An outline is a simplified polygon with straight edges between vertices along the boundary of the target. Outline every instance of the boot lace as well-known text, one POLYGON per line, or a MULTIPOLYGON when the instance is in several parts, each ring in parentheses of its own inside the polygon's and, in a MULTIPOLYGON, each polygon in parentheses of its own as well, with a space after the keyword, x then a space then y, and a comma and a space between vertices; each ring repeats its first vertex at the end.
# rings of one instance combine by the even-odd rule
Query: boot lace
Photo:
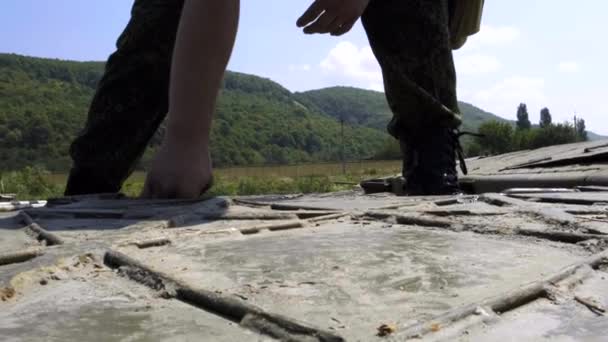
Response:
POLYGON ((484 135, 476 133, 465 131, 460 131, 456 129, 451 136, 454 140, 454 144, 455 150, 459 160, 460 169, 461 169, 464 175, 468 175, 468 169, 465 160, 465 156, 460 139, 463 136, 467 136, 484 137, 484 135))

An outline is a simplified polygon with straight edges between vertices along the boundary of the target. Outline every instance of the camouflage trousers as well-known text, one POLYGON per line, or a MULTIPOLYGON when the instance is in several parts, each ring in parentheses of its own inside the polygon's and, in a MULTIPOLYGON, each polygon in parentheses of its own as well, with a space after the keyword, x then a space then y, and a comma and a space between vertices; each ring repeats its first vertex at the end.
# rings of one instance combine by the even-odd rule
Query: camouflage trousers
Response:
MULTIPOLYGON (((165 117, 168 110, 169 78, 172 53, 184 0, 135 0, 130 21, 118 40, 116 51, 110 56, 90 107, 85 127, 72 144, 70 153, 74 162, 66 189, 66 195, 118 192, 126 179, 134 169, 150 140, 165 117)), ((388 131, 395 136, 422 126, 444 125, 457 127, 460 123, 455 90, 455 73, 449 41, 449 0, 372 0, 362 19, 373 50, 382 68, 387 98, 394 115, 388 131)))
POLYGON ((394 115, 388 126, 389 133, 395 137, 406 134, 422 131, 427 127, 443 126, 456 128, 462 123, 456 95, 456 75, 450 41, 449 24, 452 0, 372 0, 362 18, 363 23, 373 51, 382 69, 386 96, 390 107, 394 115))

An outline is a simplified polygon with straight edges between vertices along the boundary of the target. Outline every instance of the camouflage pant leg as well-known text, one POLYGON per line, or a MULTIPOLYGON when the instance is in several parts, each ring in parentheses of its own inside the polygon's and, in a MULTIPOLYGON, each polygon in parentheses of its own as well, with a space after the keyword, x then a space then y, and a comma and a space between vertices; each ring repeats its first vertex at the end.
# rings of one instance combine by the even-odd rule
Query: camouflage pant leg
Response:
POLYGON ((66 191, 66 195, 109 192, 118 192, 124 181, 133 170, 151 138, 166 115, 168 108, 168 94, 171 57, 184 0, 136 0, 133 7, 130 21, 117 42, 117 50, 110 56, 104 73, 91 104, 85 128, 72 144, 70 151, 74 163, 66 191))
POLYGON ((415 132, 423 127, 458 127, 461 123, 456 94, 456 78, 449 33, 449 0, 372 0, 363 16, 362 20, 373 51, 382 69, 387 99, 394 115, 388 127, 391 134, 396 137, 402 132, 415 132))

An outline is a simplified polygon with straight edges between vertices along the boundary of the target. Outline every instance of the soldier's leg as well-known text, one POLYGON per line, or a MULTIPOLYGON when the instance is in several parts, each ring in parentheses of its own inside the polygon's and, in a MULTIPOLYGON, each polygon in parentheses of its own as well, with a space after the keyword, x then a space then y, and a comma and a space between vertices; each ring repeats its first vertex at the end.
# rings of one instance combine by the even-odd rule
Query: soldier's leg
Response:
POLYGON ((456 79, 449 33, 449 11, 448 0, 372 0, 363 16, 362 20, 373 51, 382 68, 387 98, 400 127, 410 128, 440 124, 447 126, 457 127, 460 123, 460 119, 456 95, 456 79), (439 103, 447 108, 438 108, 439 103))
POLYGON ((104 73, 91 104, 85 128, 72 144, 70 151, 73 160, 73 164, 66 190, 66 195, 112 192, 119 191, 124 180, 130 175, 152 136, 166 115, 168 106, 168 92, 171 57, 184 0, 135 0, 130 21, 117 42, 117 50, 110 56, 104 73))
POLYGON ((410 192, 414 194, 426 194, 449 193, 457 191, 457 175, 455 171, 455 152, 457 145, 455 130, 461 123, 456 94, 456 78, 449 36, 449 0, 372 0, 362 18, 371 46, 382 68, 387 99, 394 115, 388 127, 391 134, 400 140, 404 154, 404 172, 410 192))

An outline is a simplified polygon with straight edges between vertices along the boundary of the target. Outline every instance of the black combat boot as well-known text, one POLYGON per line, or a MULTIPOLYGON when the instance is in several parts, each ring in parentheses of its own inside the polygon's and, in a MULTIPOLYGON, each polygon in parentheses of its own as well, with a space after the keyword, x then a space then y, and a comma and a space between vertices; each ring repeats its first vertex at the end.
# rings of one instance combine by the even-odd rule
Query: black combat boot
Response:
POLYGON ((411 196, 438 195, 451 195, 461 193, 458 181, 458 174, 456 170, 456 158, 458 154, 463 174, 467 173, 461 146, 459 142, 460 133, 454 129, 436 127, 438 128, 426 129, 414 133, 406 134, 400 137, 400 143, 403 155, 403 175, 405 179, 404 194, 411 196))

